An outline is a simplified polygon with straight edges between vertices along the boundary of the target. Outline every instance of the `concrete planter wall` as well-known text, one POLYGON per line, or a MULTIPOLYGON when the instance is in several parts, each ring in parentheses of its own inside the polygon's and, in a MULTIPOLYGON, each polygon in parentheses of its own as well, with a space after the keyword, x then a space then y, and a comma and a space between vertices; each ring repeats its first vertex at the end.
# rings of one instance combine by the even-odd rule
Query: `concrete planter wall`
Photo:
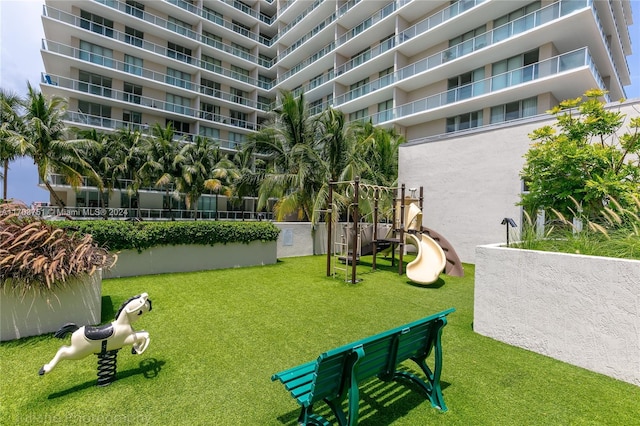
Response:
POLYGON ((217 244, 213 246, 195 245, 158 246, 145 250, 139 254, 137 250, 124 250, 118 254, 118 260, 115 266, 105 273, 105 277, 112 278, 145 275, 178 272, 186 272, 269 264, 275 264, 277 260, 276 253, 276 242, 266 242, 254 241, 248 244, 241 243, 217 244))
POLYGON ((474 330, 482 335, 640 386, 640 261, 514 249, 494 245, 476 247, 474 315, 474 330))
POLYGON ((102 280, 101 271, 97 271, 93 275, 78 281, 69 283, 66 287, 50 292, 40 294, 30 293, 23 297, 16 294, 9 290, 3 290, 0 294, 0 341, 10 340, 49 333, 57 331, 64 324, 70 322, 80 325, 95 325, 101 322, 101 284, 102 280))

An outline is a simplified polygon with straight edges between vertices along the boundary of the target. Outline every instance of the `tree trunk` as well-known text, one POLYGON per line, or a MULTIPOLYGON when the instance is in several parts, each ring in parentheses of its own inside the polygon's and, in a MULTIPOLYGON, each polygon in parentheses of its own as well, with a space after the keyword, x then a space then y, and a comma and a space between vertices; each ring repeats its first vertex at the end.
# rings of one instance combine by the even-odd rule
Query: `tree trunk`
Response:
POLYGON ((9 164, 9 160, 5 158, 4 162, 3 187, 3 200, 7 201, 7 180, 9 164))
POLYGON ((65 204, 51 186, 48 180, 44 180, 44 183, 51 195, 54 199, 56 203, 60 208, 64 209, 66 206, 65 204))

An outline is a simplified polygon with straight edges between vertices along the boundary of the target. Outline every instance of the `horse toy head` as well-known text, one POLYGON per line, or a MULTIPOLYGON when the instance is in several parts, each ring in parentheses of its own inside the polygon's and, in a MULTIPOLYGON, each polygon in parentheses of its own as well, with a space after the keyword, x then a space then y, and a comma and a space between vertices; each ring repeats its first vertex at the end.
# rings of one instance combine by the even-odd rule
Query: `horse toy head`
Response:
POLYGON ((99 356, 99 378, 101 361, 107 357, 114 360, 108 362, 113 364, 113 377, 115 377, 115 357, 119 349, 126 345, 132 345, 132 354, 142 354, 147 348, 150 342, 149 332, 143 331, 136 332, 130 325, 139 319, 143 314, 152 310, 152 303, 146 292, 126 300, 115 314, 115 320, 109 324, 101 326, 88 326, 79 327, 73 323, 66 324, 54 335, 59 338, 63 338, 68 332, 72 333, 70 346, 62 346, 51 361, 40 369, 39 374, 43 375, 49 372, 62 360, 76 360, 81 359, 93 353, 99 356))
POLYGON ((115 322, 122 321, 127 321, 128 323, 132 323, 138 320, 143 314, 152 310, 152 302, 147 293, 142 293, 141 295, 133 296, 123 303, 115 315, 115 322))

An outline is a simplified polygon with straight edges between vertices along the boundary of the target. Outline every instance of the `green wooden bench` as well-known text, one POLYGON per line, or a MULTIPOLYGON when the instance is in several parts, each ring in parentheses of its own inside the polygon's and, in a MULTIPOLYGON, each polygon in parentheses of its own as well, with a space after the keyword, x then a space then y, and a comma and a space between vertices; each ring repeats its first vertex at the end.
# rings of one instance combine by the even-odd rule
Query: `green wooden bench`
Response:
POLYGON ((447 321, 446 316, 456 309, 452 308, 396 328, 323 353, 315 360, 272 375, 272 381, 280 380, 301 407, 298 423, 305 425, 331 425, 324 417, 313 413, 314 404, 321 401, 326 402, 335 415, 340 425, 356 425, 358 421, 359 399, 358 384, 374 376, 384 381, 389 381, 403 378, 411 380, 424 390, 433 407, 446 411, 440 384, 440 377, 442 369, 442 355, 441 332, 447 321), (409 358, 418 364, 426 376, 426 380, 412 373, 396 369, 399 364, 409 358), (433 372, 429 367, 426 361, 432 350, 435 350, 433 372), (348 406, 346 415, 341 407, 343 400, 348 396, 348 406))

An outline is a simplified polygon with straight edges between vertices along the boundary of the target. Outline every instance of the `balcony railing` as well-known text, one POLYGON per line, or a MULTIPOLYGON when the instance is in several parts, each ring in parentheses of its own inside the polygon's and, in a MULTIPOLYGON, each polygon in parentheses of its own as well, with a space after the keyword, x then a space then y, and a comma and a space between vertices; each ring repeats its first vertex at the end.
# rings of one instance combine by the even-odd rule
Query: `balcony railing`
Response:
MULTIPOLYGON (((118 120, 107 117, 96 116, 77 111, 66 111, 64 120, 79 126, 87 126, 113 131, 121 129, 130 129, 134 131, 139 131, 144 134, 150 134, 150 126, 146 124, 135 123, 118 120)), ((229 150, 235 150, 239 149, 242 143, 236 141, 216 138, 215 140, 221 148, 229 150)), ((174 132, 174 139, 177 140, 190 142, 195 140, 200 135, 196 134, 183 132, 174 132)), ((223 117, 222 124, 232 119, 227 117, 223 117)))
POLYGON ((152 221, 185 220, 218 220, 241 221, 271 221, 275 218, 272 212, 232 211, 200 210, 196 211, 183 209, 172 209, 144 208, 80 207, 66 207, 62 208, 51 206, 40 206, 28 214, 50 220, 62 218, 76 220, 102 220, 106 218, 112 220, 135 220, 152 221))
MULTIPOLYGON (((335 105, 340 105, 362 96, 370 92, 404 80, 442 65, 454 59, 469 55, 479 50, 512 37, 518 36, 524 32, 561 18, 580 9, 592 6, 592 0, 561 0, 517 19, 497 28, 455 45, 416 62, 395 72, 393 77, 385 76, 347 93, 335 98, 335 105)), ((356 58, 338 69, 345 71, 353 67, 352 63, 356 58)), ((375 57, 375 53, 371 53, 371 58, 375 57)))
POLYGON ((395 108, 391 117, 388 110, 366 118, 371 119, 374 124, 379 124, 381 119, 388 121, 405 117, 471 99, 475 97, 520 85, 561 73, 571 71, 585 66, 590 68, 594 77, 598 82, 600 88, 604 89, 604 83, 597 70, 587 48, 583 48, 504 73, 481 80, 405 104, 395 108))

